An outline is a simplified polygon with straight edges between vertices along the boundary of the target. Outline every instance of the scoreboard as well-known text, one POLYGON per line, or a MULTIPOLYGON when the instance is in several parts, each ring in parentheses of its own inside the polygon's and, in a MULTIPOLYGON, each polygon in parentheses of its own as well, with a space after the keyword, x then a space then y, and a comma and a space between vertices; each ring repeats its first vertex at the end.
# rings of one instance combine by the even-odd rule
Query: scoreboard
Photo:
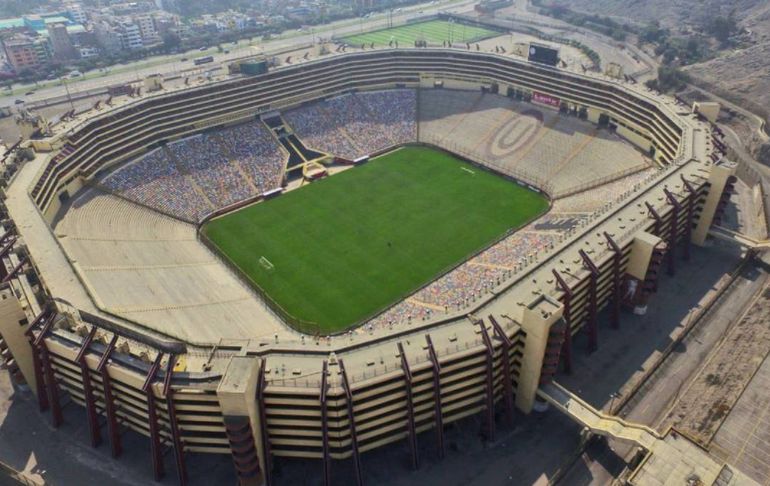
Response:
POLYGON ((559 59, 559 50, 542 44, 530 43, 530 46, 528 56, 528 61, 535 62, 552 66, 557 66, 559 59))

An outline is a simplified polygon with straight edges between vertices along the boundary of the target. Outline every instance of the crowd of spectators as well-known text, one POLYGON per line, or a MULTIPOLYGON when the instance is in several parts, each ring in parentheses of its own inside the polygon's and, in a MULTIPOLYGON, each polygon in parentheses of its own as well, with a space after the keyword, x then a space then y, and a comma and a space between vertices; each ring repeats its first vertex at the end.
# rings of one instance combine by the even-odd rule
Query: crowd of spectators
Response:
POLYGON ((252 196, 255 192, 241 172, 225 157, 224 152, 212 135, 206 134, 200 134, 169 145, 168 147, 184 172, 190 175, 206 196, 216 208, 223 207, 252 196))
POLYGON ((508 236, 446 274, 421 289, 406 300, 397 304, 372 320, 371 325, 378 327, 422 321, 463 310, 472 306, 537 258, 537 254, 552 247, 559 237, 559 232, 536 232, 529 229, 525 229, 508 236))
POLYGON ((354 159, 380 151, 387 148, 416 140, 417 130, 417 111, 416 92, 410 89, 401 89, 350 94, 337 97, 321 102, 310 104, 285 113, 285 119, 299 137, 305 141, 308 146, 339 157, 354 159))
POLYGON ((197 221, 214 210, 264 193, 280 186, 283 178, 284 155, 278 143, 258 120, 249 123, 209 133, 200 134, 178 141, 156 150, 120 169, 103 180, 105 187, 111 191, 142 204, 188 221, 197 221))
POLYGON ((209 204, 195 190, 192 184, 178 169, 164 149, 156 149, 139 160, 124 167, 115 172, 102 181, 108 189, 126 198, 159 210, 164 213, 190 221, 197 220, 212 209, 209 204))
POLYGON ((285 156, 267 128, 261 122, 253 122, 225 129, 220 132, 221 139, 229 158, 235 163, 239 164, 242 169, 251 179, 260 194, 267 192, 280 187, 283 177, 283 171, 285 160, 285 156))
POLYGON ((330 154, 352 160, 358 157, 360 150, 354 144, 341 125, 328 114, 323 103, 313 103, 284 113, 283 117, 298 136, 302 139, 306 146, 330 154))

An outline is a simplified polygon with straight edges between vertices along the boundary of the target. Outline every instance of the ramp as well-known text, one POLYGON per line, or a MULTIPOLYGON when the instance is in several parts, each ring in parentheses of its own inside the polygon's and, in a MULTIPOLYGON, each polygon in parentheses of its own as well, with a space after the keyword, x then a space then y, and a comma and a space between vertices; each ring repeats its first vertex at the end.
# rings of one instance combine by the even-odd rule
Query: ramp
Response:
POLYGON ((538 395, 580 424, 586 427, 595 434, 633 443, 646 449, 651 452, 663 437, 658 432, 646 426, 628 422, 618 417, 606 414, 596 409, 557 383, 553 382, 540 388, 538 395))
POLYGON ((709 235, 727 242, 736 243, 747 248, 755 250, 765 250, 770 249, 770 240, 757 240, 748 236, 736 232, 720 226, 715 226, 709 230, 709 235))
POLYGON ((634 486, 686 485, 719 486, 759 486, 759 484, 742 472, 731 466, 710 456, 707 450, 699 446, 691 440, 672 429, 664 436, 647 426, 628 422, 618 417, 606 414, 596 409, 557 383, 543 385, 538 391, 539 396, 577 422, 589 429, 592 433, 631 443, 647 451, 641 463, 630 473, 625 483, 634 486))

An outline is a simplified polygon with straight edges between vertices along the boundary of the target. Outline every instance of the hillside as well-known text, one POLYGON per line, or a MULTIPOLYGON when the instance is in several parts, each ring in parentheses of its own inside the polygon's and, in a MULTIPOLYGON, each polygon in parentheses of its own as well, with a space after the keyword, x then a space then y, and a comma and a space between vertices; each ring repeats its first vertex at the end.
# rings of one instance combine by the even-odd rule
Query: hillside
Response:
MULTIPOLYGON (((693 79, 694 83, 737 103, 770 121, 770 2, 764 0, 543 0, 545 4, 562 6, 577 12, 611 17, 621 23, 644 25, 656 20, 664 27, 670 29, 673 35, 685 37, 692 32, 703 32, 706 25, 715 18, 734 15, 738 28, 742 30, 740 42, 733 43, 741 47, 729 47, 713 53, 709 60, 682 67, 693 79)), ((744 139, 754 150, 755 155, 769 163, 767 146, 759 157, 761 146, 748 136, 744 139)), ((711 39, 710 43, 711 49, 718 49, 720 44, 711 39)))
POLYGON ((656 20, 666 27, 677 28, 683 24, 690 25, 698 25, 708 18, 712 18, 719 15, 726 16, 734 9, 737 18, 743 22, 752 20, 763 14, 767 16, 770 6, 766 0, 737 0, 726 2, 722 0, 556 0, 547 3, 566 6, 572 10, 620 18, 635 23, 644 23, 656 20))

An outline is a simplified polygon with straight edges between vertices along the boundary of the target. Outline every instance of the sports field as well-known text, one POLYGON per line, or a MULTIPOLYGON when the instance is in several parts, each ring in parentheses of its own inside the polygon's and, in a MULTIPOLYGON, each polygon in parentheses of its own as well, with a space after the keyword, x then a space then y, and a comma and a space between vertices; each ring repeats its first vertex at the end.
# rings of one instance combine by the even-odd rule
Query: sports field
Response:
POLYGON ((391 40, 397 41, 401 46, 409 46, 414 45, 415 40, 424 40, 431 44, 441 44, 446 41, 466 43, 467 42, 476 42, 480 40, 500 35, 498 31, 442 20, 431 20, 429 21, 416 23, 362 33, 343 38, 344 41, 351 45, 369 44, 373 43, 378 46, 388 45, 391 40))
POLYGON ((499 176, 463 162, 448 154, 425 147, 406 147, 374 159, 368 163, 209 222, 203 230, 219 249, 289 314, 295 318, 315 323, 323 334, 341 331, 383 309, 424 285, 511 229, 522 226, 547 210, 550 205, 545 197, 499 176))

